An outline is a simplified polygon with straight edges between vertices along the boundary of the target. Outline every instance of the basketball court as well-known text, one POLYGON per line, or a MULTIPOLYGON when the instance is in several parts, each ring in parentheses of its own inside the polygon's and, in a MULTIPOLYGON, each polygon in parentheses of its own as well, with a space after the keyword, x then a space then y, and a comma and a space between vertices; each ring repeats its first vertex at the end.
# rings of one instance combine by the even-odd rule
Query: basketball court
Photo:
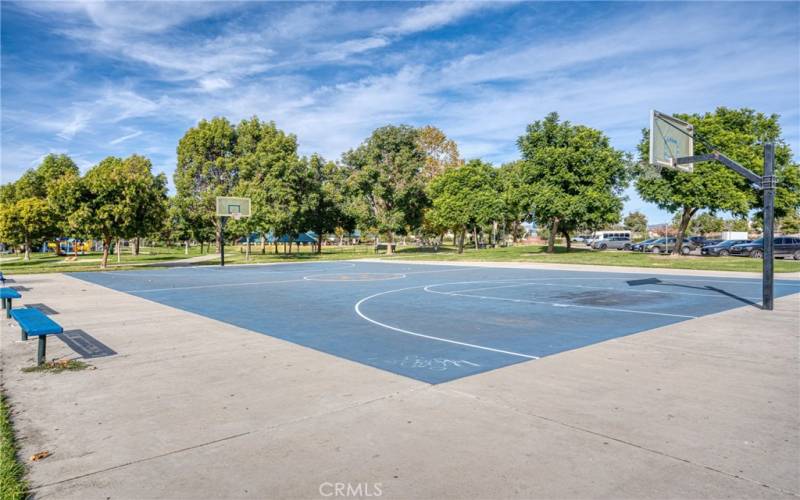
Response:
MULTIPOLYGON (((72 274, 77 278, 119 291, 323 352, 428 383, 440 383, 518 363, 525 362, 601 342, 743 306, 758 308, 762 283, 756 279, 478 267, 367 262, 322 262, 303 264, 176 268, 163 270, 72 274)), ((777 297, 800 292, 800 282, 777 280, 777 297)))
POLYGON ((543 497, 715 497, 794 498, 798 493, 797 376, 799 280, 777 280, 774 312, 758 308, 760 280, 737 276, 705 276, 689 272, 604 272, 518 265, 430 265, 358 261, 276 265, 216 266, 126 272, 20 276, 16 284, 28 288, 21 305, 46 305, 74 340, 51 343, 50 356, 80 358, 73 343, 93 340, 106 348, 85 359, 94 369, 55 375, 22 373, 20 367, 32 365, 36 353, 8 320, 3 324, 2 367, 23 458, 47 449, 52 456, 28 466, 33 495, 44 498, 141 497, 325 497, 334 484, 347 484, 386 498, 543 497))

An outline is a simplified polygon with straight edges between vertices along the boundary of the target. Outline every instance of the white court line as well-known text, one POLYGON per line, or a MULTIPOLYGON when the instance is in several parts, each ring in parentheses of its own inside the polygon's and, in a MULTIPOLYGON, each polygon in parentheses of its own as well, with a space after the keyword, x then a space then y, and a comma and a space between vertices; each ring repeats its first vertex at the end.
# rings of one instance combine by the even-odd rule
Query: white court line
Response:
POLYGON ((506 301, 518 303, 528 303, 544 305, 549 305, 553 307, 561 307, 565 308, 570 307, 592 309, 627 313, 651 315, 686 318, 687 319, 695 319, 696 316, 672 314, 668 313, 661 313, 649 311, 642 311, 596 306, 579 305, 575 304, 555 303, 543 301, 539 301, 520 299, 513 299, 497 297, 453 293, 449 293, 430 291, 433 293, 440 293, 446 295, 484 299, 506 301))
POLYGON ((121 292, 128 293, 145 293, 165 291, 174 291, 196 289, 227 287, 234 287, 283 283, 296 282, 304 282, 304 279, 296 279, 292 280, 286 280, 264 281, 240 283, 230 283, 206 285, 202 285, 179 287, 174 287, 151 289, 127 290, 121 290, 121 292))
POLYGON ((573 304, 555 303, 551 302, 517 299, 461 294, 454 292, 442 292, 430 289, 433 287, 449 285, 478 283, 476 282, 456 282, 452 283, 448 283, 428 285, 422 288, 426 292, 444 295, 468 297, 490 300, 497 300, 520 303, 528 303, 544 305, 549 305, 555 307, 570 307, 592 309, 637 314, 652 315, 693 319, 698 318, 695 316, 674 314, 649 311, 643 311, 597 306, 593 306, 573 304))
MULTIPOLYGON (((570 287, 592 289, 615 291, 623 293, 651 293, 677 295, 700 296, 729 299, 733 298, 722 294, 706 294, 686 292, 677 292, 661 290, 643 289, 629 289, 609 287, 602 287, 582 285, 577 285, 550 283, 543 283, 536 281, 527 283, 468 289, 464 290, 456 290, 449 293, 461 293, 507 288, 530 286, 537 285, 541 286, 562 287, 570 287)), ((760 300, 760 297, 739 297, 748 300, 760 300)))
POLYGON ((515 352, 509 351, 473 344, 453 340, 444 338, 426 335, 399 328, 379 322, 368 317, 361 312, 360 308, 363 303, 369 300, 382 295, 403 291, 422 288, 424 286, 416 286, 386 291, 374 294, 364 298, 357 302, 354 307, 355 312, 363 319, 378 326, 398 332, 409 335, 428 339, 483 350, 505 354, 528 359, 539 359, 539 357, 515 352))
POLYGON ((325 282, 335 282, 339 283, 346 282, 364 282, 383 281, 406 278, 407 276, 401 273, 377 273, 363 272, 351 274, 350 276, 367 275, 386 275, 382 277, 369 277, 365 279, 341 279, 342 276, 348 276, 346 273, 345 275, 334 273, 325 273, 309 275, 303 277, 303 280, 325 282), (322 279, 327 277, 332 279, 322 279))
POLYGON ((420 274, 435 273, 439 273, 459 271, 479 269, 482 268, 470 267, 461 267, 463 268, 447 269, 443 270, 423 271, 409 271, 404 274, 420 274))

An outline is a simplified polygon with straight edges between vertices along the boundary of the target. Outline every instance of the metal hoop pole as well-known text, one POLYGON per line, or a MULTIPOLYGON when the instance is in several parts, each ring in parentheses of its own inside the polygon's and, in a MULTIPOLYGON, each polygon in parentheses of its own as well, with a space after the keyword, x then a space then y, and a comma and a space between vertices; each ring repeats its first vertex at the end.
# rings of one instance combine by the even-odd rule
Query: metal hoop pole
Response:
POLYGON ((774 174, 774 168, 775 154, 774 143, 765 143, 764 148, 764 171, 761 185, 763 192, 763 263, 762 292, 763 310, 773 310, 774 304, 774 206, 776 185, 774 174))

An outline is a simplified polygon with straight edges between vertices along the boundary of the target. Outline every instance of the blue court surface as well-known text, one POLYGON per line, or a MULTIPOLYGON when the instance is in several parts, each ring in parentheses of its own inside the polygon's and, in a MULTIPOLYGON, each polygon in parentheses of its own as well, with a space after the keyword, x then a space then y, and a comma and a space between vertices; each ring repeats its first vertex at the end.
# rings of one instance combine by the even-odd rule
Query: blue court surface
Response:
MULTIPOLYGON (((310 263, 221 267, 193 267, 138 271, 71 274, 80 279, 388 371, 430 383, 439 383, 521 362, 525 362, 604 341, 738 307, 759 307, 762 281, 755 279, 452 266, 369 262, 318 262, 310 263)), ((800 292, 800 281, 776 280, 776 297, 800 292)), ((196 332, 200 335, 213 335, 213 331, 196 332)))

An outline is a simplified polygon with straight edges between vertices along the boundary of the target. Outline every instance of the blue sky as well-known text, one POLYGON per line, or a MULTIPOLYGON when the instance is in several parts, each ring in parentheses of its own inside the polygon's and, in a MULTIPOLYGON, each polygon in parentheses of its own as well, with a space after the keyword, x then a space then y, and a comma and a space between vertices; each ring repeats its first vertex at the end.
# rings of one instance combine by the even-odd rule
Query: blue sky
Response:
MULTIPOLYGON (((171 179, 179 137, 200 119, 221 115, 234 121, 257 115, 298 136, 302 155, 318 152, 333 160, 360 143, 374 128, 387 124, 436 125, 457 141, 465 158, 480 158, 498 164, 519 158, 515 142, 529 123, 555 110, 565 119, 604 130, 616 148, 633 151, 652 108, 669 113, 712 111, 716 106, 747 107, 781 115, 784 134, 796 155, 800 152, 800 3, 635 3, 519 2, 392 3, 126 2, 3 2, 2 14, 2 182, 12 181, 50 152, 69 153, 84 170, 108 155, 146 154, 171 179)), ((654 224, 671 218, 630 191, 626 210, 643 210, 654 224)))

